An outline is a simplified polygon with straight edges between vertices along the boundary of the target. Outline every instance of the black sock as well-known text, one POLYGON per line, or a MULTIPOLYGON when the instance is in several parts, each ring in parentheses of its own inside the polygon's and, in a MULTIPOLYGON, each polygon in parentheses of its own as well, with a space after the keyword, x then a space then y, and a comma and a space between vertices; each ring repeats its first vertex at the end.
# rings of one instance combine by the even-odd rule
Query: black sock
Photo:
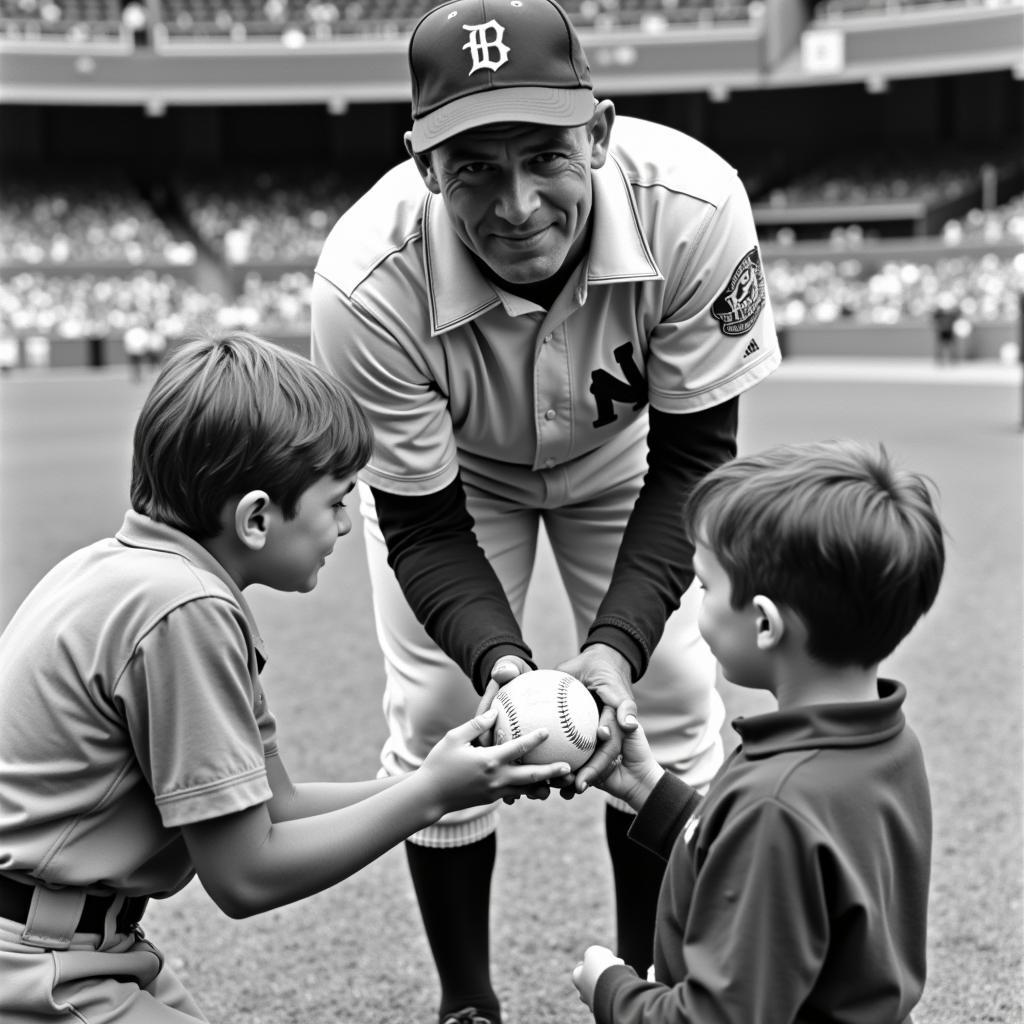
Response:
POLYGON ((441 984, 440 1014, 454 1013, 467 1006, 473 1006, 498 1020, 499 1003, 491 983, 489 967, 489 931, 490 883, 496 856, 496 835, 492 833, 481 841, 460 847, 433 848, 407 842, 404 846, 421 914, 441 984))
POLYGON ((653 942, 657 902, 665 866, 662 860, 630 839, 626 833, 636 816, 617 810, 608 804, 605 817, 606 837, 612 863, 616 898, 617 954, 643 978, 653 960, 653 942))

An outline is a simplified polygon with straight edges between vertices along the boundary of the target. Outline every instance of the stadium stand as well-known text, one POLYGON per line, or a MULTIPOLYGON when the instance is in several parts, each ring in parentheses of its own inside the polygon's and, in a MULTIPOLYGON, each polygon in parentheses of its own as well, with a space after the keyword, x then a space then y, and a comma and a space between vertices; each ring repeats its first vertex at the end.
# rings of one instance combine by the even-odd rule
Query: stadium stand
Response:
POLYGON ((131 184, 108 170, 100 180, 85 173, 55 181, 42 174, 29 178, 4 177, 0 190, 3 215, 0 219, 0 266, 122 263, 135 266, 188 265, 196 261, 195 245, 175 234, 131 184))
POLYGON ((63 41, 80 44, 96 41, 122 40, 126 34, 121 0, 0 0, 0 38, 12 41, 63 41))
MULTIPOLYGON (((430 0, 0 0, 0 174, 0 306, 5 354, 14 333, 22 363, 121 360, 124 333, 137 325, 154 328, 172 340, 196 320, 261 328, 301 347, 308 337, 310 275, 323 239, 366 181, 399 157, 407 110, 403 36, 430 0), (132 169, 91 175, 87 168, 100 158, 132 169), (39 168, 62 167, 61 181, 40 174, 39 168)), ((786 333, 845 327, 844 345, 865 345, 881 331, 892 345, 910 333, 927 342, 932 304, 949 291, 975 326, 975 355, 990 355, 1018 337, 1024 278, 1024 59, 1018 46, 1023 0, 567 0, 569 14, 587 34, 595 74, 622 111, 665 121, 706 140, 735 162, 755 203, 769 290, 786 333)))
POLYGON ((960 7, 992 7, 1004 3, 1010 7, 1008 0, 819 0, 814 5, 813 11, 815 18, 827 18, 867 16, 898 17, 907 13, 919 13, 928 9, 960 7))
POLYGON ((20 347, 16 365, 95 366, 124 361, 122 348, 125 333, 136 324, 157 330, 169 341, 179 338, 195 325, 215 322, 226 303, 220 294, 198 287, 183 276, 144 268, 128 274, 81 273, 66 275, 40 270, 22 270, 5 274, 0 294, 0 320, 20 347))
MULTIPOLYGON (((208 38, 243 42, 278 37, 294 32, 314 41, 326 41, 338 35, 406 32, 431 5, 430 0, 286 0, 230 0, 225 4, 212 0, 161 0, 154 23, 165 28, 169 38, 208 38)), ((567 0, 566 9, 581 28, 643 25, 653 30, 659 26, 747 21, 763 8, 762 0, 567 0)))
POLYGON ((924 262, 848 257, 830 260, 791 260, 780 258, 766 260, 766 280, 779 323, 788 326, 809 323, 833 323, 844 319, 852 323, 890 325, 928 318, 941 294, 948 293, 956 297, 964 316, 976 324, 1015 320, 1019 296, 1024 289, 1024 255, 1008 258, 987 254, 979 257, 955 256, 924 262))
POLYGON ((831 236, 836 224, 856 224, 865 236, 937 234, 942 225, 974 206, 993 206, 995 200, 1024 183, 1024 155, 1019 148, 1000 147, 996 150, 952 153, 947 150, 901 152, 897 149, 871 153, 851 153, 835 158, 768 190, 762 197, 755 194, 754 213, 760 229, 784 229, 803 238, 831 236))
MULTIPOLYGON (((0 267, 5 270, 0 296, 0 314, 28 351, 30 339, 48 339, 53 363, 73 361, 70 346, 105 340, 108 360, 120 361, 120 343, 129 327, 148 323, 173 341, 193 323, 213 321, 299 339, 308 333, 311 270, 326 234, 355 194, 353 187, 338 187, 338 175, 312 176, 309 189, 286 183, 290 175, 265 171, 254 175, 247 187, 231 190, 215 178, 184 183, 179 201, 201 249, 206 248, 221 270, 220 286, 199 283, 195 244, 179 240, 136 193, 109 188, 99 197, 85 187, 32 190, 25 182, 3 191, 4 216, 0 230, 0 267), (116 269, 103 273, 104 261, 116 269)), ((976 325, 1014 322, 1024 285, 1024 193, 992 210, 973 209, 944 225, 942 236, 922 241, 932 247, 917 254, 894 248, 911 242, 874 243, 847 227, 816 246, 793 241, 765 246, 766 281, 781 327, 843 323, 869 326, 926 323, 940 293, 952 293, 966 318, 976 325)))
POLYGON ((278 168, 262 170, 239 183, 234 175, 198 178, 181 183, 179 193, 181 206, 196 233, 215 255, 230 267, 251 262, 308 264, 314 262, 330 228, 358 194, 351 184, 338 173, 310 174, 308 170, 285 170, 278 168))

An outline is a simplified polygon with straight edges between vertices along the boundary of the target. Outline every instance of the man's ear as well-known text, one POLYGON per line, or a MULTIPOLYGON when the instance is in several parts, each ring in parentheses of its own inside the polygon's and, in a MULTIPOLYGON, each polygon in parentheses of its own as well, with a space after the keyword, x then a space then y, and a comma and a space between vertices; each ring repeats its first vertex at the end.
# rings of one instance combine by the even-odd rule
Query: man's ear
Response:
POLYGON ((765 651, 776 648, 780 643, 786 631, 786 625, 785 620, 777 604, 771 599, 757 593, 752 600, 756 615, 756 641, 759 649, 765 651))
POLYGON ((404 138, 405 147, 416 166, 428 189, 435 194, 440 194, 440 186, 434 173, 428 153, 422 154, 415 152, 413 148, 411 131, 405 133, 404 138))
POLYGON ((605 99, 599 102, 587 127, 591 142, 591 168, 596 169, 602 167, 606 162, 609 151, 612 127, 615 119, 615 111, 613 101, 605 99))
POLYGON ((271 503, 267 492, 260 490, 253 490, 243 495, 236 504, 233 517, 233 526, 238 539, 247 547, 254 551, 261 550, 266 543, 269 529, 268 512, 271 503))

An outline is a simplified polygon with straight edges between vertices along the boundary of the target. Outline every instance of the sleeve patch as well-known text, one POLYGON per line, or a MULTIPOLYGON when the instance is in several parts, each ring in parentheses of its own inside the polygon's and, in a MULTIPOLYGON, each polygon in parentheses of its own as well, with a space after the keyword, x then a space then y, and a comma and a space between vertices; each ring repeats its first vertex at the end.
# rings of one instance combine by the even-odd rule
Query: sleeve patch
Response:
POLYGON ((766 304, 766 287, 758 250, 754 247, 742 258, 732 274, 726 287, 713 303, 711 309, 712 315, 719 321, 721 333, 730 337, 743 335, 750 331, 766 304))

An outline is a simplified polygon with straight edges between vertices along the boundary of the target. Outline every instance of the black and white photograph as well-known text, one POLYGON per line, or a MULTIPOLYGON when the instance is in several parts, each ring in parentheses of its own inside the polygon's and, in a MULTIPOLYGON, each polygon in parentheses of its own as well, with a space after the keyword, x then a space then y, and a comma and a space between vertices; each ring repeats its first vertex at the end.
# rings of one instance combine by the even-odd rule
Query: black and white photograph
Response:
POLYGON ((0 1024, 1024 1024, 1024 0, 104 0, 0 0, 0 1024))

